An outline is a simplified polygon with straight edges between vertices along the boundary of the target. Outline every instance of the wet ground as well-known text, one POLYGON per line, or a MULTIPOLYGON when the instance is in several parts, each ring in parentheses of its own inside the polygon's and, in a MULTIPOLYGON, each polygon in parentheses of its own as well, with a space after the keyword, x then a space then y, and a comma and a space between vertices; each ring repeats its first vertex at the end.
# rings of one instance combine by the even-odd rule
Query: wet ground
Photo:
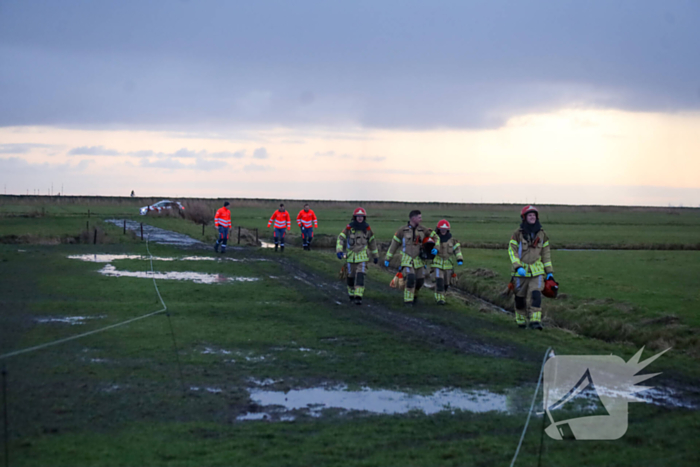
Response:
POLYGON ((126 224, 126 229, 133 231, 140 235, 142 224, 144 239, 148 238, 151 241, 158 244, 185 247, 190 247, 203 246, 205 244, 186 235, 162 229, 130 220, 118 219, 107 219, 104 221, 113 224, 118 227, 122 227, 126 224))

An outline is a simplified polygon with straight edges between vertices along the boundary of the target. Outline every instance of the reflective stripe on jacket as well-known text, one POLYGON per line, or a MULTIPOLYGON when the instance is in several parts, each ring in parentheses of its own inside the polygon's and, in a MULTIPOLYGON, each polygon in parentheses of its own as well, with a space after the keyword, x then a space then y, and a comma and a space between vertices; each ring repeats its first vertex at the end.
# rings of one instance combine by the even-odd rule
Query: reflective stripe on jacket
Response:
POLYGON ((540 230, 534 238, 528 239, 526 234, 519 227, 513 234, 510 240, 508 250, 509 256, 512 266, 512 275, 517 277, 517 269, 523 267, 526 271, 526 277, 532 277, 545 274, 553 273, 553 269, 548 235, 546 234, 544 230, 540 230))
POLYGON ((291 220, 288 211, 281 212, 278 210, 276 210, 268 222, 267 227, 269 228, 274 222, 274 228, 284 229, 291 230, 291 220))
POLYGON ((420 225, 414 228, 408 224, 397 231, 392 241, 386 256, 387 261, 391 259, 398 249, 401 253, 401 267, 412 267, 419 268, 425 265, 420 257, 420 253, 424 239, 430 237, 435 241, 435 248, 439 248, 440 244, 440 240, 438 235, 430 229, 420 225))
POLYGON ((232 225, 231 222, 230 210, 225 207, 221 207, 216 211, 215 218, 215 227, 220 227, 231 228, 232 225))
POLYGON ((297 223, 300 227, 311 228, 311 227, 318 228, 317 218, 313 210, 309 210, 308 212, 301 210, 297 217, 297 223))
POLYGON ((461 245, 455 238, 451 238, 445 242, 441 242, 437 248, 439 252, 437 256, 432 261, 431 267, 442 269, 453 269, 455 265, 456 261, 463 260, 463 256, 461 250, 461 245))
POLYGON ((338 236, 336 246, 336 252, 343 252, 346 248, 347 263, 360 263, 370 260, 369 251, 374 258, 379 256, 375 237, 369 225, 365 231, 353 229, 349 224, 338 236))

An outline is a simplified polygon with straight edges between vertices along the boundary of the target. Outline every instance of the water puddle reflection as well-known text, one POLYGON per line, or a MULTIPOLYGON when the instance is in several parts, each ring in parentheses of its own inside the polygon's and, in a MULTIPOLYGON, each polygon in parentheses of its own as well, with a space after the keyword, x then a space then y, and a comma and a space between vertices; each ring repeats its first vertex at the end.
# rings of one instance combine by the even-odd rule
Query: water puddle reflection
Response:
POLYGON ((150 279, 163 280, 171 280, 190 281, 200 284, 209 284, 239 282, 252 282, 260 279, 253 277, 229 276, 221 274, 216 274, 193 272, 173 272, 129 271, 118 270, 115 266, 108 264, 97 272, 103 275, 111 277, 129 277, 150 279))
MULTIPOLYGON (((123 254, 84 254, 82 255, 71 255, 67 257, 70 259, 75 259, 87 262, 104 263, 110 263, 119 260, 135 260, 150 261, 150 256, 123 254)), ((257 262, 270 261, 263 258, 251 258, 241 259, 221 256, 217 257, 211 256, 197 256, 173 257, 157 257, 153 256, 153 261, 167 262, 180 261, 219 261, 242 262, 255 261, 257 262)))
MULTIPOLYGON (((430 395, 422 395, 390 390, 378 390, 365 387, 356 391, 348 390, 346 386, 328 388, 320 387, 305 389, 296 389, 285 392, 260 389, 250 389, 250 397, 257 405, 282 407, 286 411, 301 411, 314 417, 320 417, 326 409, 336 409, 384 414, 402 414, 417 410, 429 415, 444 411, 462 410, 477 413, 493 411, 506 412, 506 396, 483 390, 469 391, 441 389, 430 395)), ((263 419, 265 415, 270 416, 274 411, 269 411, 261 416, 259 411, 238 416, 237 420, 246 420, 263 419)))
POLYGON ((86 320, 97 319, 102 319, 106 317, 102 315, 100 316, 76 316, 54 317, 37 317, 33 319, 39 323, 59 323, 73 325, 84 325, 86 320))

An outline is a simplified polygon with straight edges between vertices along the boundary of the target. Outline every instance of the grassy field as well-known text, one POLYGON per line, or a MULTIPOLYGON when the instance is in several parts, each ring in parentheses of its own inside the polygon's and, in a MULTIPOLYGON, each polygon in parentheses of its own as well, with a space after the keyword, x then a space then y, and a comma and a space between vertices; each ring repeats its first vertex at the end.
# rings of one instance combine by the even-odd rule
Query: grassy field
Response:
MULTIPOLYGON (((540 206, 542 224, 549 234, 553 246, 557 248, 687 249, 700 249, 700 209, 684 208, 648 208, 540 206)), ((465 244, 474 247, 504 247, 519 222, 520 205, 467 205, 436 203, 411 205, 407 204, 367 202, 361 204, 368 210, 370 223, 380 241, 388 242, 398 228, 406 222, 409 210, 416 208, 422 210, 425 225, 433 227, 442 217, 451 221, 453 234, 465 244)), ((0 216, 27 216, 56 218, 69 217, 76 220, 75 228, 76 232, 86 223, 89 209, 92 216, 102 219, 113 217, 144 220, 138 213, 138 209, 159 199, 42 197, 22 197, 0 196, 0 216)), ((271 231, 266 228, 267 221, 280 202, 259 200, 232 200, 233 225, 259 229, 261 236, 271 237, 271 231)), ((357 203, 341 202, 311 202, 312 206, 320 220, 317 234, 336 236, 348 222, 357 203)), ((148 216, 150 224, 181 231, 202 239, 202 227, 191 223, 181 222, 177 218, 148 216)), ((286 203, 294 224, 293 234, 299 236, 294 219, 304 203, 291 201, 286 203)), ((199 202, 208 204, 212 210, 219 208, 222 202, 213 200, 180 200, 184 203, 199 202)), ((213 227, 209 227, 204 238, 211 241, 216 235, 213 227)))
MULTIPOLYGON (((229 252, 237 260, 191 261, 184 256, 214 256, 210 248, 186 251, 150 244, 153 255, 173 261, 153 261, 156 272, 211 274, 215 283, 159 279, 158 286, 170 312, 84 338, 3 360, 7 370, 10 465, 508 465, 517 446, 545 349, 551 345, 558 354, 614 354, 628 360, 642 344, 655 349, 675 347, 647 369, 648 373, 664 372, 651 384, 676 390, 698 403, 698 293, 692 281, 698 276, 699 251, 554 251, 553 260, 565 299, 545 302, 548 328, 542 333, 517 330, 510 315, 492 309, 470 296, 450 295, 448 307, 434 307, 425 292, 420 307, 402 308, 400 293, 387 287, 392 272, 376 266, 370 267, 365 307, 346 304, 343 286, 336 277, 340 263, 330 251, 304 252, 291 247, 283 256, 253 247, 229 252), (392 414, 340 410, 283 409, 256 403, 255 391, 287 392, 318 387, 398 391, 427 396, 443 390, 486 391, 504 399, 504 410, 479 413, 459 409, 428 415, 420 411, 392 414), (269 418, 245 422, 237 418, 252 415, 269 418), (256 281, 231 281, 226 278, 252 278, 256 281)), ((130 211, 141 201, 40 204, 3 199, 0 238, 33 234, 23 245, 0 244, 0 354, 66 337, 160 309, 151 279, 99 275, 108 263, 117 271, 146 272, 151 264, 143 259, 115 259, 106 264, 68 258, 84 254, 146 255, 146 244, 116 228, 100 225, 107 235, 101 244, 42 245, 38 238, 81 234, 90 208, 90 223, 109 217, 141 218, 130 211), (64 322, 66 317, 83 317, 79 324, 64 322)), ((632 403, 628 434, 614 442, 566 442, 543 438, 542 465, 697 465, 700 458, 694 442, 700 435, 700 419, 696 410, 632 403)), ((596 216, 600 237, 619 244, 644 222, 671 230, 682 223, 681 245, 692 245, 697 234, 697 212, 577 212, 569 207, 552 208, 551 226, 576 226, 583 216, 596 216), (604 220, 618 218, 612 234, 604 220)), ((507 307, 511 304, 499 295, 508 280, 508 261, 503 250, 466 249, 460 287, 507 307)), ((234 221, 251 228, 265 224, 273 202, 249 201, 234 207, 234 221)), ((540 451, 542 417, 533 417, 517 465, 536 465, 540 451)), ((325 233, 342 228, 346 206, 315 208, 325 233)), ((491 227, 513 230, 511 207, 464 209, 467 216, 503 216, 491 227)), ((408 207, 371 205, 382 228, 390 233, 408 207)), ((148 222, 201 238, 201 227, 179 218, 148 218, 148 222)), ((434 205, 435 217, 458 215, 458 207, 434 205)))

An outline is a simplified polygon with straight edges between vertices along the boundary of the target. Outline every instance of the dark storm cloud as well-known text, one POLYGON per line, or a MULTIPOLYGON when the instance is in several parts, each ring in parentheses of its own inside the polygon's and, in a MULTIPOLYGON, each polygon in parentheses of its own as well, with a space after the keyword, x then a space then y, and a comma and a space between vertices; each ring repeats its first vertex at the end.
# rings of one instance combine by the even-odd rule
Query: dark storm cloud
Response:
POLYGON ((384 128, 495 127, 514 115, 569 106, 661 111, 700 110, 700 62, 697 58, 697 45, 700 41, 700 3, 691 1, 534 1, 482 2, 448 1, 268 2, 76 1, 4 1, 0 7, 0 62, 13 65, 0 68, 0 125, 108 126, 135 129, 199 128, 211 131, 236 125, 258 126, 343 125, 384 128))

